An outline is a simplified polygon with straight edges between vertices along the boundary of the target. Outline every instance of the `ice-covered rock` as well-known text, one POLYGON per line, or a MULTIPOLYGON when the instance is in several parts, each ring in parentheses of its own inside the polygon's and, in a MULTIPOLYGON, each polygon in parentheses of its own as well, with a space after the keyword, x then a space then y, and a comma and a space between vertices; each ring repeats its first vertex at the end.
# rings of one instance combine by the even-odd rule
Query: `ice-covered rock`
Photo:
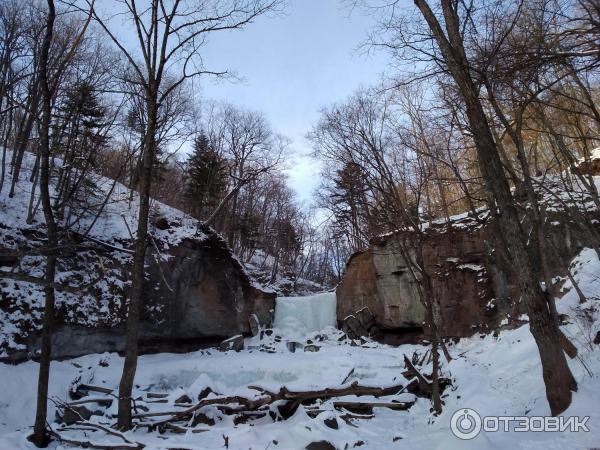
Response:
POLYGON ((336 297, 334 292, 327 292, 303 297, 285 297, 277 298, 276 303, 274 323, 274 327, 282 330, 286 330, 286 335, 305 335, 310 332, 322 330, 330 326, 335 327, 336 323, 336 297))

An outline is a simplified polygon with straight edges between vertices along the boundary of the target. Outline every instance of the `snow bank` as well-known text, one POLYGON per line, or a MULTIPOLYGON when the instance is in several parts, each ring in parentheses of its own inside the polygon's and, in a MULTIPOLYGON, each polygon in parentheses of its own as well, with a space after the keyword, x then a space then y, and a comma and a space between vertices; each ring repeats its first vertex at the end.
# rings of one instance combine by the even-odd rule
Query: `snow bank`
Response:
POLYGON ((302 297, 283 297, 277 298, 276 305, 274 323, 274 327, 285 331, 287 335, 291 334, 300 335, 305 335, 310 332, 322 330, 330 326, 335 327, 336 323, 336 299, 335 292, 328 292, 302 297))
MULTIPOLYGON (((442 375, 453 379, 453 387, 445 391, 443 413, 432 417, 429 399, 418 398, 410 411, 395 411, 376 407, 372 418, 346 423, 330 401, 319 403, 320 414, 313 418, 301 406, 289 420, 274 422, 268 417, 237 424, 230 419, 219 420, 204 433, 166 434, 136 430, 127 433, 128 438, 154 450, 171 448, 223 450, 226 435, 229 450, 303 450, 310 442, 326 440, 339 449, 379 450, 408 448, 417 450, 448 449, 497 450, 503 449, 546 450, 597 448, 600 440, 600 347, 591 341, 599 330, 600 261, 593 250, 585 249, 571 263, 571 271, 588 300, 581 304, 568 279, 563 284, 564 293, 557 304, 558 310, 570 318, 561 329, 579 349, 579 357, 568 362, 579 386, 564 416, 588 416, 589 432, 483 432, 471 441, 462 441, 451 434, 450 423, 455 411, 470 407, 483 416, 537 416, 549 414, 538 351, 527 325, 497 334, 478 335, 447 343, 452 359, 449 363, 442 358, 442 375), (324 422, 329 418, 337 418, 338 429, 329 428, 324 422)), ((148 392, 165 392, 172 399, 186 393, 193 400, 207 387, 220 394, 249 396, 259 394, 248 385, 259 385, 273 392, 284 386, 293 391, 321 389, 359 381, 362 386, 386 386, 403 382, 404 355, 425 355, 429 347, 407 344, 396 348, 372 342, 364 344, 340 340, 341 331, 328 328, 319 339, 312 335, 306 336, 319 346, 319 351, 288 351, 285 338, 335 324, 335 294, 328 293, 305 297, 278 299, 275 322, 282 334, 272 333, 268 351, 260 351, 260 336, 247 339, 245 351, 223 353, 211 349, 187 354, 140 355, 133 394, 137 398, 148 392)), ((0 378, 3 390, 0 394, 0 450, 34 450, 33 445, 26 441, 34 416, 38 363, 30 361, 17 366, 0 364, 0 378)), ((66 400, 71 382, 85 383, 117 389, 124 360, 116 354, 92 355, 51 363, 50 398, 66 400)), ((91 420, 106 424, 114 423, 114 416, 93 416, 91 420)), ((70 449, 55 442, 49 448, 56 450, 70 449)), ((54 417, 55 405, 49 402, 49 418, 54 417)), ((404 393, 391 400, 413 400, 404 393)), ((428 374, 432 367, 428 362, 422 370, 428 374)), ((107 413, 116 414, 115 401, 107 413)), ((150 407, 159 409, 167 406, 153 403, 150 407)))

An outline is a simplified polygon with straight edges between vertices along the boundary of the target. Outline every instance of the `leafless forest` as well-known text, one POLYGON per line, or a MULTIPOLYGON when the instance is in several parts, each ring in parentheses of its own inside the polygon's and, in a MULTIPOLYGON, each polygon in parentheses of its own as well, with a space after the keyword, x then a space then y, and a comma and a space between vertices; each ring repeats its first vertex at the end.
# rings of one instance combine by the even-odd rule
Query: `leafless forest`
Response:
POLYGON ((566 410, 577 387, 563 350, 571 344, 562 331, 552 292, 553 278, 548 261, 561 257, 547 239, 550 208, 584 234, 600 257, 600 231, 596 225, 600 199, 593 176, 600 174, 600 3, 595 0, 416 0, 408 2, 347 1, 342 5, 354 14, 372 14, 377 24, 361 44, 362 51, 386 53, 391 66, 379 84, 358 89, 351 97, 323 107, 318 121, 306 134, 323 168, 323 180, 311 205, 299 205, 285 179, 292 141, 272 127, 258 104, 252 109, 217 101, 198 95, 194 85, 209 79, 234 79, 227 67, 206 67, 202 55, 211 35, 270 23, 256 18, 284 13, 284 0, 114 0, 114 12, 103 0, 1 0, 0 5, 0 190, 13 199, 20 191, 24 155, 35 157, 28 203, 28 222, 42 210, 46 229, 45 245, 36 251, 47 260, 42 274, 30 275, 13 268, 0 276, 43 285, 45 298, 36 420, 32 440, 39 448, 48 445, 47 404, 55 294, 69 283, 56 278, 57 260, 89 244, 85 233, 72 234, 83 215, 100 216, 110 197, 95 186, 100 174, 139 193, 136 235, 128 296, 125 361, 118 394, 118 429, 132 428, 132 393, 138 355, 137 339, 145 279, 144 262, 154 248, 148 231, 156 200, 183 211, 218 231, 241 262, 254 264, 266 285, 284 278, 290 287, 306 281, 323 290, 334 288, 343 276, 348 258, 384 233, 403 229, 412 236, 399 246, 418 285, 433 356, 432 408, 440 414, 439 358, 450 357, 437 329, 431 274, 425 266, 422 244, 427 226, 463 213, 476 219, 484 209, 495 219, 496 231, 491 245, 497 256, 513 265, 542 363, 547 400, 554 415, 566 410))

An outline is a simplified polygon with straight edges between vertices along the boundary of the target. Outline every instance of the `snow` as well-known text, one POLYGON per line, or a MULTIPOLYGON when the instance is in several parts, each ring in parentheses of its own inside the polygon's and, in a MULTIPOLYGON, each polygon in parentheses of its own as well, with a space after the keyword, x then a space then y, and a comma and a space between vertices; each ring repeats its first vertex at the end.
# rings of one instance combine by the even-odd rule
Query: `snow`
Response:
MULTIPOLYGON (((570 433, 508 432, 482 432, 472 441, 463 441, 451 435, 450 418, 459 409, 472 408, 481 415, 536 416, 549 414, 537 348, 527 326, 501 332, 497 335, 477 335, 449 344, 450 362, 443 361, 442 374, 453 379, 453 386, 445 392, 443 413, 436 418, 430 414, 430 401, 404 393, 379 400, 417 401, 409 411, 395 411, 375 407, 373 419, 345 423, 328 400, 318 406, 323 412, 312 419, 302 407, 287 421, 272 422, 268 417, 235 426, 228 416, 203 433, 181 435, 140 430, 128 432, 127 437, 153 450, 169 448, 202 449, 223 449, 225 436, 229 437, 229 449, 302 449, 310 442, 327 440, 340 449, 475 449, 479 450, 520 449, 588 449, 597 447, 600 437, 600 348, 589 340, 599 329, 600 262, 594 251, 585 248, 571 264, 571 271, 589 300, 582 305, 567 280, 557 305, 559 312, 570 317, 562 329, 579 349, 579 357, 568 362, 579 385, 565 416, 588 416, 589 432, 570 433), (339 430, 328 428, 323 420, 338 417, 339 430)), ((285 386, 292 390, 321 389, 359 381, 362 386, 386 386, 406 382, 402 376, 404 355, 425 354, 429 347, 417 345, 388 346, 370 341, 362 343, 345 339, 340 331, 330 327, 334 312, 331 292, 304 298, 282 299, 277 305, 276 330, 269 336, 247 338, 242 352, 207 350, 184 354, 158 354, 140 356, 134 396, 141 396, 147 391, 168 393, 171 400, 185 393, 194 399, 206 386, 219 394, 251 396, 258 394, 248 385, 258 385, 273 391, 285 386), (320 348, 318 352, 290 351, 285 344, 290 340, 314 343, 320 348)), ((0 364, 0 378, 3 384, 0 399, 0 449, 33 449, 25 439, 34 418, 35 392, 38 365, 34 361, 15 366, 0 364)), ((65 399, 73 381, 117 388, 123 359, 115 354, 87 356, 51 364, 50 398, 65 399)), ((110 442, 111 437, 96 433, 94 441, 110 442)), ((110 417, 93 416, 92 420, 110 422, 110 417)), ((344 400, 366 400, 370 398, 347 396, 344 400)), ((153 410, 159 411, 162 404, 151 404, 153 410)), ((50 403, 50 417, 54 416, 55 406, 50 403)), ((67 449, 53 442, 52 449, 67 449)), ((114 403, 107 413, 117 412, 114 403)), ((423 371, 430 372, 430 364, 423 371)))
MULTIPOLYGON (((281 266, 281 262, 276 263, 275 258, 261 249, 256 249, 243 263, 244 267, 252 277, 260 281, 263 290, 268 290, 282 296, 304 296, 325 290, 323 286, 310 280, 296 276, 294 267, 289 267, 281 266), (279 264, 279 269, 276 274, 274 279, 272 277, 274 266, 279 264)), ((305 257, 301 254, 300 258, 305 257)))
MULTIPOLYGON (((124 241, 129 241, 135 237, 137 225, 137 214, 139 207, 139 195, 120 183, 97 174, 91 174, 92 180, 98 191, 97 198, 89 198, 89 210, 80 217, 66 218, 63 224, 82 234, 90 228, 89 235, 104 242, 118 246, 124 241), (110 196, 99 219, 93 223, 95 213, 110 191, 110 196)), ((44 225, 43 211, 38 207, 31 225, 26 223, 27 209, 32 186, 30 178, 36 157, 30 153, 25 153, 19 181, 16 186, 15 198, 9 198, 9 186, 5 186, 0 195, 0 222, 5 228, 39 230, 40 225, 44 225)), ((169 223, 177 223, 178 227, 173 227, 166 230, 152 229, 153 237, 160 243, 171 246, 176 245, 186 238, 201 238, 205 237, 197 228, 198 221, 178 210, 152 199, 151 206, 151 216, 166 218, 169 223)), ((11 150, 7 150, 7 160, 10 160, 12 154, 11 150)), ((60 160, 55 159, 55 164, 60 165, 60 160)), ((71 212, 75 215, 79 214, 78 210, 71 212)), ((51 195, 55 194, 51 185, 51 195)))
MULTIPOLYGON (((473 230, 481 227, 489 219, 489 210, 485 207, 480 207, 475 209, 476 214, 474 217, 473 212, 469 211, 450 216, 448 219, 441 218, 430 221, 421 221, 418 225, 420 232, 426 232, 432 230, 439 232, 445 232, 449 230, 461 230, 468 229, 473 230)), ((389 238, 396 234, 404 232, 410 232, 414 231, 414 227, 402 227, 380 235, 377 238, 384 239, 389 238)))
MULTIPOLYGON (((600 439, 600 347, 592 341, 600 329, 600 262, 594 250, 584 248, 571 264, 572 273, 588 300, 581 305, 569 279, 562 279, 562 294, 556 308, 569 317, 562 330, 580 350, 577 359, 568 360, 579 387, 565 416, 590 416, 588 433, 547 433, 483 432, 471 441, 458 440, 450 431, 451 414, 462 408, 473 408, 482 415, 549 415, 537 348, 527 326, 501 332, 497 335, 476 335, 448 345, 453 360, 443 361, 442 374, 453 379, 453 387, 445 392, 443 414, 433 418, 428 400, 419 398, 409 412, 376 408, 372 420, 338 421, 339 430, 326 427, 323 419, 340 416, 329 400, 321 404, 322 414, 311 419, 302 407, 287 421, 272 422, 268 417, 235 426, 229 417, 217 422, 204 433, 176 435, 138 430, 126 433, 129 439, 143 443, 150 450, 173 448, 198 449, 223 449, 225 436, 229 437, 229 450, 266 449, 302 449, 312 441, 328 440, 339 449, 505 449, 588 449, 597 447, 600 439)), ((147 392, 164 392, 172 399, 185 393, 193 399, 207 387, 221 394, 250 396, 258 394, 247 386, 258 385, 275 391, 284 385, 291 390, 322 389, 358 381, 363 385, 384 386, 406 382, 402 376, 404 355, 427 352, 428 347, 415 345, 393 347, 369 341, 349 341, 336 328, 335 293, 324 293, 302 297, 278 298, 273 335, 247 338, 242 352, 207 350, 183 354, 141 355, 136 375, 134 396, 142 396, 147 392), (318 346, 318 351, 290 351, 285 343, 292 341, 318 346)), ((34 420, 38 363, 31 361, 16 365, 0 364, 0 450, 33 450, 33 446, 26 440, 34 420)), ((99 354, 51 363, 50 400, 66 400, 73 383, 87 383, 117 389, 124 360, 116 354, 99 354)), ((10 311, 0 311, 0 357, 5 348, 23 348, 15 339, 25 328, 39 325, 42 296, 36 284, 2 280, 2 291, 12 301, 10 311)), ((26 233, 39 230, 44 220, 38 210, 31 225, 25 222, 31 185, 28 180, 33 159, 28 154, 15 199, 9 199, 6 187, 0 195, 0 242, 8 248, 17 248, 26 233)), ((130 242, 129 229, 135 231, 137 195, 130 202, 130 191, 117 183, 105 211, 90 232, 91 236, 118 247, 130 242)), ((129 282, 107 268, 107 277, 98 284, 103 293, 98 302, 94 297, 60 294, 57 303, 73 305, 71 320, 87 320, 89 324, 111 320, 110 311, 117 311, 120 299, 111 297, 111 287, 129 282)), ((192 218, 155 201, 152 214, 165 217, 179 226, 153 232, 159 246, 173 246, 186 237, 203 238, 192 218)), ((80 262, 87 267, 63 267, 58 278, 66 281, 81 276, 84 284, 99 267, 88 260, 80 262)), ((43 272, 43 258, 32 256, 23 259, 23 268, 37 277, 43 272)), ((462 227, 485 219, 483 211, 477 221, 465 215, 453 218, 453 226, 462 227)), ((104 416, 92 416, 99 423, 111 423, 116 407, 115 401, 104 416)), ((96 184, 107 192, 113 184, 111 180, 98 176, 96 184)), ((85 216, 75 225, 84 232, 92 218, 85 216)), ((404 393, 384 399, 407 401, 416 399, 404 393)), ((49 420, 54 428, 55 403, 49 402, 49 420)), ((94 441, 110 442, 111 437, 92 433, 94 441)), ((71 448, 53 442, 51 450, 71 448)), ((130 261, 130 255, 121 253, 122 262, 130 261)), ((151 404, 152 409, 160 412, 161 404, 151 404)))
MULTIPOLYGON (((589 160, 599 160, 600 158, 600 147, 596 147, 590 151, 589 158, 589 160)), ((584 156, 583 156, 577 160, 581 163, 586 161, 586 157, 584 156)))
MULTIPOLYGON (((544 205, 546 212, 553 213, 573 214, 568 209, 575 208, 581 211, 596 211, 599 207, 593 200, 590 189, 594 188, 600 193, 600 176, 593 176, 594 186, 589 188, 577 177, 568 172, 559 175, 551 174, 533 178, 534 187, 540 196, 540 204, 544 205)), ((450 231, 467 230, 476 230, 484 226, 490 217, 489 208, 481 206, 475 209, 474 213, 469 211, 454 215, 447 218, 440 218, 429 221, 421 221, 418 225, 420 231, 430 233, 445 233, 450 231)), ((414 227, 402 227, 380 235, 378 239, 385 240, 399 233, 414 232, 414 227)), ((591 152, 590 160, 600 159, 600 146, 591 152)), ((560 221, 553 220, 549 222, 553 226, 558 226, 566 220, 563 216, 560 221)))
POLYGON ((274 328, 284 330, 289 334, 304 335, 313 331, 319 331, 328 327, 336 327, 336 297, 335 292, 327 292, 303 297, 279 297, 276 301, 276 307, 274 321, 274 328))
POLYGON ((459 264, 457 267, 458 269, 476 272, 480 272, 485 270, 485 267, 479 264, 467 263, 462 263, 464 264, 459 264))

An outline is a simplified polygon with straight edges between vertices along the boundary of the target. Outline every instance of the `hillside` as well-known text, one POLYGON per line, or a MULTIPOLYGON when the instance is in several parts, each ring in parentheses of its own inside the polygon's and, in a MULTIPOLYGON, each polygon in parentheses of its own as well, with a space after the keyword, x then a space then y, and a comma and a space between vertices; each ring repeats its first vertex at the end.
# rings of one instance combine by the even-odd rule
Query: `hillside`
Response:
MULTIPOLYGON (((60 322, 86 329, 115 329, 123 323, 124 296, 130 286, 129 269, 133 261, 132 250, 137 224, 138 195, 119 183, 93 173, 88 181, 94 188, 68 208, 60 227, 65 233, 64 244, 57 251, 59 257, 57 277, 56 304, 60 322)), ((45 229, 41 208, 37 207, 28 222, 28 208, 32 186, 30 179, 35 157, 27 152, 15 197, 10 199, 6 188, 0 194, 0 250, 2 257, 0 271, 0 358, 24 359, 33 346, 32 337, 41 325, 41 313, 43 306, 43 285, 27 281, 27 277, 42 277, 46 258, 35 250, 44 245, 45 229), (16 273, 20 279, 10 278, 16 273)), ((166 322, 171 297, 181 298, 195 283, 193 272, 187 275, 185 265, 196 252, 205 249, 205 271, 210 276, 211 270, 221 270, 233 280, 239 280, 247 297, 263 291, 260 286, 248 273, 215 232, 184 213, 154 200, 150 220, 152 237, 148 258, 148 297, 145 303, 145 318, 156 325, 166 322), (175 276, 173 272, 177 266, 183 275, 175 276), (215 265, 214 258, 224 263, 215 265)), ((239 332, 237 326, 233 327, 220 333, 222 337, 239 332)), ((210 326, 203 334, 210 334, 210 326)))

